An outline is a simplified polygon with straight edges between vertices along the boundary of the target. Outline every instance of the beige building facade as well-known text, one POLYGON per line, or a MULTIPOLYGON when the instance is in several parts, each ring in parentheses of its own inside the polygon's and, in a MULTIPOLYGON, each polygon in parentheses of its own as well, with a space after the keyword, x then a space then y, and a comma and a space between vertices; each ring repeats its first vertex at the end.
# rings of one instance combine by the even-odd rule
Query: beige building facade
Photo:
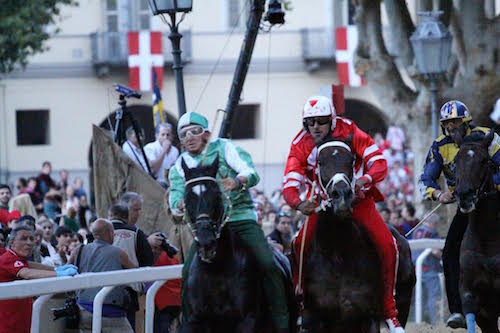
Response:
MULTIPOLYGON (((178 118, 175 79, 170 68, 172 56, 167 27, 156 17, 152 17, 146 0, 79 0, 79 7, 63 8, 58 25, 62 31, 48 41, 49 51, 33 57, 25 71, 16 71, 0 81, 0 181, 13 184, 18 177, 37 174, 44 160, 51 161, 55 172, 66 168, 72 177, 81 176, 88 187, 89 181, 92 124, 101 125, 114 120, 118 95, 113 88, 114 83, 128 85, 126 30, 150 29, 163 31, 163 49, 166 62, 164 72, 162 94, 165 109, 172 120, 178 118), (28 131, 40 132, 42 144, 32 144, 28 131)), ((335 27, 346 25, 349 20, 348 0, 292 1, 292 10, 286 12, 285 25, 259 34, 239 104, 245 105, 248 118, 241 118, 236 129, 251 126, 250 137, 236 140, 237 144, 249 151, 262 176, 260 187, 268 192, 280 187, 284 165, 292 139, 301 127, 301 109, 308 96, 319 94, 338 81, 335 65, 335 27)), ((248 14, 250 0, 194 0, 193 9, 179 26, 184 35, 181 47, 183 51, 185 92, 187 109, 203 113, 213 124, 217 110, 225 108, 244 34, 245 21, 248 14)), ((346 107, 355 107, 374 119, 380 129, 386 128, 388 121, 381 112, 381 107, 367 87, 345 87, 346 107)), ((142 99, 128 102, 139 119, 151 118, 151 92, 144 92, 142 99)), ((217 118, 214 135, 217 135, 222 115, 217 118)), ((150 119, 149 124, 143 124, 149 136, 152 131, 150 119)))

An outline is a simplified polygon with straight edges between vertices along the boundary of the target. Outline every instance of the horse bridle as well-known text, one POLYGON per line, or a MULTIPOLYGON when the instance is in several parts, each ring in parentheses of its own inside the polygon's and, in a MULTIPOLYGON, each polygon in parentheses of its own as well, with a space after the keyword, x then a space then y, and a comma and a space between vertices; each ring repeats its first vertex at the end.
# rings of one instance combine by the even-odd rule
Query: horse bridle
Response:
MULTIPOLYGON (((354 184, 345 173, 337 173, 332 176, 329 180, 325 186, 322 181, 321 172, 319 165, 317 167, 317 172, 319 183, 324 194, 328 196, 328 188, 335 185, 340 182, 344 182, 350 187, 353 194, 354 194, 354 184)), ((343 148, 352 153, 351 147, 345 143, 341 141, 331 141, 323 144, 318 147, 317 154, 319 160, 320 151, 325 148, 330 147, 339 147, 343 148)))
MULTIPOLYGON (((232 211, 232 202, 228 194, 223 191, 221 191, 225 198, 228 203, 228 211, 222 222, 215 232, 217 240, 218 238, 219 240, 222 229, 229 219, 231 215, 232 211)), ((212 218, 207 214, 199 214, 196 218, 194 223, 190 221, 188 224, 193 234, 195 240, 198 241, 196 234, 196 227, 202 220, 212 218)), ((203 181, 210 181, 216 183, 218 187, 218 181, 215 177, 207 176, 201 176, 185 181, 185 187, 191 184, 203 181)))
MULTIPOLYGON (((490 191, 485 190, 488 183, 488 179, 493 176, 491 171, 494 170, 495 165, 494 164, 491 160, 491 158, 488 158, 488 163, 487 167, 488 167, 487 171, 484 175, 480 185, 477 189, 474 194, 473 199, 476 202, 481 199, 489 197, 497 194, 497 192, 496 188, 492 188, 494 189, 490 191)), ((466 144, 473 145, 478 145, 481 143, 469 142, 466 144)))

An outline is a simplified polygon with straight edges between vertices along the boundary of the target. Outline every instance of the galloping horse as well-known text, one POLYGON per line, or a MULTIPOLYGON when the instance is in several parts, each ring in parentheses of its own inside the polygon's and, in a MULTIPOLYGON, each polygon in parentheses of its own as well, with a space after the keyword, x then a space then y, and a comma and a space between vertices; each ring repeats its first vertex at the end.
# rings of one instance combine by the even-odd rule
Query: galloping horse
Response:
POLYGON ((475 134, 465 138, 456 156, 456 172, 457 184, 455 191, 461 212, 469 214, 469 222, 461 245, 460 260, 460 290, 464 312, 467 319, 468 332, 473 333, 475 317, 483 333, 498 333, 498 319, 500 312, 500 226, 498 219, 498 214, 500 210, 500 198, 493 182, 493 175, 497 170, 489 155, 488 150, 494 135, 493 130, 485 136, 475 134))
MULTIPOLYGON (((353 175, 354 156, 351 152, 350 143, 329 139, 318 146, 319 183, 328 197, 328 204, 325 210, 318 213, 317 228, 310 255, 305 267, 304 332, 379 332, 379 323, 382 318, 382 282, 379 261, 375 248, 367 233, 355 223, 351 215, 354 198, 353 175)), ((414 270, 408 243, 397 231, 391 230, 398 243, 399 249, 399 266, 396 289, 397 290, 396 303, 400 312, 398 318, 402 325, 406 324, 415 279, 414 270)))
MULTIPOLYGON (((216 178, 219 162, 218 156, 213 163, 207 166, 200 166, 191 169, 182 161, 186 181, 185 196, 186 209, 190 223, 194 233, 197 253, 191 265, 188 278, 185 287, 185 296, 191 308, 189 321, 184 323, 181 332, 188 333, 252 333, 256 332, 263 333, 271 332, 269 317, 262 287, 262 279, 254 259, 241 245, 238 236, 224 226, 230 214, 231 208, 225 213, 222 193, 216 178)), ((289 304, 291 332, 295 329, 296 315, 294 299, 289 304)), ((290 272, 285 281, 291 295, 293 296, 293 290, 290 272)))

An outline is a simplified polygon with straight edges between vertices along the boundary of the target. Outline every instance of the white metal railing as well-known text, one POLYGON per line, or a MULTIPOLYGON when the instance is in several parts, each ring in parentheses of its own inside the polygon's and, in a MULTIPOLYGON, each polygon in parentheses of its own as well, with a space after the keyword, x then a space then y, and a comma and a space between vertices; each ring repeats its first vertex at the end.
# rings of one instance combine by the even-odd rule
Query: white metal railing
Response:
MULTIPOLYGON (((412 251, 424 250, 418 257, 415 264, 416 274, 415 299, 415 323, 422 323, 422 271, 423 263, 427 256, 435 249, 442 249, 444 246, 445 240, 441 239, 419 239, 415 240, 409 240, 410 247, 412 251)), ((444 300, 442 296, 441 301, 441 314, 443 311, 443 304, 444 300)))
MULTIPOLYGON (((151 267, 96 273, 86 273, 71 277, 65 277, 18 281, 6 283, 0 283, 0 300, 31 297, 41 295, 33 304, 33 308, 31 332, 36 333, 40 332, 40 312, 44 304, 55 294, 64 292, 90 288, 103 287, 95 297, 93 305, 93 332, 97 333, 101 332, 102 308, 104 298, 115 286, 138 282, 156 281, 149 289, 146 295, 145 333, 153 332, 154 312, 154 298, 158 290, 167 280, 181 278, 182 264, 174 266, 151 267)), ((416 240, 409 240, 411 251, 424 250, 419 256, 416 261, 415 315, 415 321, 419 324, 422 320, 422 266, 425 259, 433 249, 443 249, 445 240, 439 239, 420 239, 416 240)))
POLYGON ((96 273, 86 273, 71 277, 65 277, 18 281, 6 283, 0 283, 0 300, 31 297, 39 295, 43 295, 36 300, 33 305, 33 309, 31 329, 31 333, 40 333, 40 312, 44 303, 45 303, 51 298, 53 294, 64 292, 90 288, 103 287, 99 293, 95 297, 93 305, 93 324, 92 333, 101 333, 102 306, 105 296, 116 286, 129 284, 135 282, 141 282, 156 281, 146 295, 146 304, 151 305, 146 307, 146 322, 145 333, 153 333, 154 309, 154 298, 158 290, 167 280, 181 278, 182 265, 173 265, 175 266, 151 267, 96 273))

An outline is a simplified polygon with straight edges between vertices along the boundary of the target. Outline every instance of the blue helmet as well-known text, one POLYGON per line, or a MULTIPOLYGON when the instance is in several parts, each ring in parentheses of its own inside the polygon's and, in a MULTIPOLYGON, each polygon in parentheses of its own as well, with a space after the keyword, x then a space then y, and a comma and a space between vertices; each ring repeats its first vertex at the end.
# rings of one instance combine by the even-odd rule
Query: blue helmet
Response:
POLYGON ((440 114, 440 123, 448 120, 457 119, 461 119, 464 123, 472 120, 472 118, 467 107, 463 102, 456 100, 452 100, 447 102, 441 107, 440 114))

